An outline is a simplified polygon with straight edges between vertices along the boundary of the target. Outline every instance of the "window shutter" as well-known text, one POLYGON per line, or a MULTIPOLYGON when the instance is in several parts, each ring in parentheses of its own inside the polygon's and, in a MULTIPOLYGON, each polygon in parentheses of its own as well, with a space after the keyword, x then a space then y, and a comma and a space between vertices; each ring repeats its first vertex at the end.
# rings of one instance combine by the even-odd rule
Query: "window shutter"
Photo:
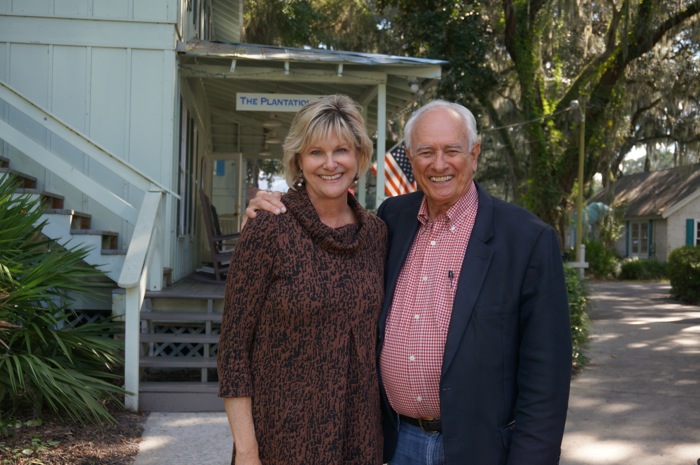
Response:
POLYGON ((626 220, 625 227, 625 256, 628 257, 630 256, 630 222, 626 220))
POLYGON ((695 220, 693 219, 687 219, 686 222, 686 245, 695 245, 695 220))

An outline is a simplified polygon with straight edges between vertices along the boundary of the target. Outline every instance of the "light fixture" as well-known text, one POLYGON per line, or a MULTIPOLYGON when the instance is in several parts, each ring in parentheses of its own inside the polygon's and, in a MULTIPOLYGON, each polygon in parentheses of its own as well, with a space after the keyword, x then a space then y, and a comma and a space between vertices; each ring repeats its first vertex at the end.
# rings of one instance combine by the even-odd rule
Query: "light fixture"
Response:
POLYGON ((268 149, 267 143, 265 143, 262 151, 258 153, 258 156, 263 157, 270 157, 272 156, 272 152, 268 149))
POLYGON ((419 84, 417 78, 413 77, 408 79, 408 85, 410 89, 413 93, 418 93, 421 89, 419 84))
POLYGON ((281 140, 277 135, 275 130, 269 130, 265 135, 265 144, 267 144, 276 145, 281 143, 281 140))
POLYGON ((281 121, 277 120, 275 115, 271 113, 271 117, 262 124, 263 127, 267 129, 273 129, 281 126, 281 121))

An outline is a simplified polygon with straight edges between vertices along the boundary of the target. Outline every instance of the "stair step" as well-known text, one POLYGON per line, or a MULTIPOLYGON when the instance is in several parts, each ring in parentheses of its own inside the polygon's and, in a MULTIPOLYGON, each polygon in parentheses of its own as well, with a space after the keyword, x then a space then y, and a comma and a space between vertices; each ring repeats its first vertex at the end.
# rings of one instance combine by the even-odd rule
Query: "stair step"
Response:
POLYGON ((218 388, 217 383, 200 383, 196 382, 184 383, 174 383, 169 382, 153 383, 140 383, 139 404, 139 410, 144 411, 171 412, 224 412, 223 399, 218 397, 218 388))
POLYGON ((219 334, 194 334, 184 333, 180 334, 164 333, 140 333, 140 342, 147 343, 153 342, 162 343, 186 343, 209 344, 215 344, 219 342, 219 334))
POLYGON ((101 248, 104 255, 108 251, 116 251, 120 250, 118 242, 119 233, 112 231, 103 230, 85 229, 71 229, 71 235, 90 235, 101 236, 102 240, 101 248))
POLYGON ((219 323, 222 321, 222 313, 188 312, 164 312, 142 311, 140 314, 141 320, 165 322, 205 322, 209 321, 219 323))
POLYGON ((75 210, 69 209, 59 209, 51 208, 46 210, 46 214, 51 214, 71 216, 71 229, 80 230, 78 229, 89 230, 91 227, 91 223, 92 215, 88 213, 80 212, 75 210))
POLYGON ((170 392, 183 393, 209 393, 218 394, 218 383, 214 382, 141 382, 139 386, 139 392, 155 392, 166 393, 170 392))
POLYGON ((126 249, 102 249, 101 252, 102 255, 126 255, 127 251, 126 249))
POLYGON ((34 188, 18 188, 15 192, 19 194, 31 194, 40 196, 42 199, 42 201, 47 208, 60 209, 64 209, 64 197, 58 194, 57 194, 34 188))
POLYGON ((144 356, 140 358, 140 367, 143 368, 217 368, 216 358, 215 356, 209 357, 203 357, 199 356, 195 357, 171 356, 144 356))
MULTIPOLYGON (((37 178, 28 174, 12 169, 0 161, 0 173, 10 174, 13 175, 19 179, 21 188, 36 189, 37 183, 37 178)), ((9 165, 9 160, 5 159, 7 162, 9 165)))
POLYGON ((10 160, 8 158, 1 156, 0 157, 0 167, 5 168, 9 167, 10 160))

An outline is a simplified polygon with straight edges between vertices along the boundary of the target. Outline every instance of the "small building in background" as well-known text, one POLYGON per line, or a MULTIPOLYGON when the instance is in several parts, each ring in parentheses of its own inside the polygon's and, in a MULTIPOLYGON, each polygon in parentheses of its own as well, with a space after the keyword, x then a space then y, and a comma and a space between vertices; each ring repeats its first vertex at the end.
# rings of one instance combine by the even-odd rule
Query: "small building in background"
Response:
POLYGON ((597 193, 589 202, 601 202, 619 211, 624 227, 622 236, 615 245, 616 253, 625 258, 654 259, 665 262, 672 250, 685 245, 700 246, 700 163, 668 169, 624 176, 613 184, 597 193))

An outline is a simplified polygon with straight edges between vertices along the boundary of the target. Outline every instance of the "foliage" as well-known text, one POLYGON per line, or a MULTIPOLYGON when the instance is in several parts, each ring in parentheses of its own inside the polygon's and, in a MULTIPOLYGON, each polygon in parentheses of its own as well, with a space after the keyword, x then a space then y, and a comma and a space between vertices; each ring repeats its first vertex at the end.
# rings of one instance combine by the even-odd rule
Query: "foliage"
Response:
POLYGON ((619 277, 620 279, 629 280, 658 280, 667 278, 667 264, 653 259, 648 260, 630 259, 626 259, 621 262, 619 277))
MULTIPOLYGON (((37 437, 33 437, 30 443, 19 446, 11 446, 0 440, 0 456, 9 457, 0 463, 7 464, 11 464, 20 459, 40 455, 44 450, 55 447, 60 443, 54 440, 45 441, 37 437)), ((25 428, 37 426, 41 426, 43 422, 41 419, 23 421, 15 420, 0 421, 0 436, 9 437, 14 435, 15 431, 25 428)))
POLYGON ((444 65, 439 94, 443 98, 461 103, 476 110, 481 108, 480 98, 488 96, 498 83, 494 71, 487 65, 487 56, 493 45, 493 34, 487 18, 483 17, 477 1, 429 0, 414 1, 400 0, 380 0, 377 5, 384 10, 387 20, 387 29, 394 32, 394 39, 398 41, 397 47, 404 54, 436 59, 445 59, 449 62, 444 65))
POLYGON ((381 42, 381 32, 378 28, 378 18, 372 1, 363 0, 246 0, 244 6, 244 25, 243 34, 245 42, 282 46, 321 48, 370 52, 375 51, 381 42))
POLYGON ((581 370, 588 360, 583 353, 583 349, 589 340, 589 320, 586 311, 588 306, 587 293, 584 282, 579 276, 576 270, 567 265, 565 268, 565 274, 570 314, 573 350, 573 366, 574 370, 581 370))
POLYGON ((389 19, 388 29, 406 45, 406 53, 449 60, 439 92, 440 96, 461 101, 474 109, 481 126, 482 148, 479 181, 490 182, 497 176, 507 197, 514 198, 563 233, 565 213, 572 207, 571 196, 577 178, 579 152, 584 149, 584 183, 589 184, 596 172, 602 173, 605 186, 617 174, 623 157, 637 144, 652 148, 659 142, 674 145, 677 152, 686 154, 676 162, 690 161, 693 147, 700 145, 697 95, 700 91, 698 69, 700 1, 643 0, 614 2, 559 0, 528 2, 513 0, 475 2, 386 0, 378 2, 389 19), (583 126, 583 145, 579 137, 583 126))
POLYGON ((246 181, 248 186, 251 187, 260 188, 260 182, 265 180, 267 190, 274 181, 275 176, 279 176, 283 175, 284 168, 281 160, 273 159, 257 159, 248 164, 248 170, 246 174, 246 181))
POLYGON ((700 247, 690 246, 684 246, 673 250, 669 255, 668 260, 668 274, 671 285, 671 295, 675 298, 684 302, 695 304, 700 304, 700 247))
POLYGON ((113 420, 105 405, 105 401, 117 401, 125 392, 112 383, 119 377, 112 371, 121 364, 120 354, 122 344, 112 337, 118 326, 116 322, 108 321, 72 326, 73 313, 70 309, 71 293, 87 293, 86 281, 103 276, 99 270, 82 262, 88 251, 84 248, 61 245, 41 234, 43 224, 41 218, 43 208, 39 200, 27 195, 13 195, 17 184, 11 177, 5 177, 0 182, 0 321, 4 325, 0 334, 3 350, 0 354, 0 411, 3 417, 25 407, 33 408, 36 416, 45 408, 71 419, 83 422, 108 422, 113 420))
POLYGON ((586 250, 585 251, 586 260, 589 264, 588 271, 593 277, 601 279, 607 279, 614 278, 619 274, 620 264, 620 260, 614 251, 604 246, 600 241, 594 240, 585 241, 586 250))
POLYGON ((616 242, 622 237, 624 230, 624 224, 622 220, 624 212, 624 207, 617 207, 607 214, 601 215, 596 223, 597 234, 598 238, 605 247, 611 250, 614 248, 616 242))
MULTIPOLYGON (((595 174, 601 173, 604 187, 620 175, 623 159, 634 146, 647 148, 646 168, 660 165, 671 147, 673 165, 696 162, 700 141, 700 80, 696 79, 700 69, 700 0, 627 0, 604 2, 597 0, 486 1, 466 0, 249 0, 245 2, 245 41, 277 45, 304 46, 406 55, 447 60, 436 96, 463 103, 474 111, 480 126, 482 144, 479 179, 484 185, 497 186, 502 197, 523 204, 564 234, 566 213, 571 209, 581 149, 584 153, 584 185, 590 185, 595 174)), ((389 122, 394 133, 403 126, 404 113, 389 122)))

